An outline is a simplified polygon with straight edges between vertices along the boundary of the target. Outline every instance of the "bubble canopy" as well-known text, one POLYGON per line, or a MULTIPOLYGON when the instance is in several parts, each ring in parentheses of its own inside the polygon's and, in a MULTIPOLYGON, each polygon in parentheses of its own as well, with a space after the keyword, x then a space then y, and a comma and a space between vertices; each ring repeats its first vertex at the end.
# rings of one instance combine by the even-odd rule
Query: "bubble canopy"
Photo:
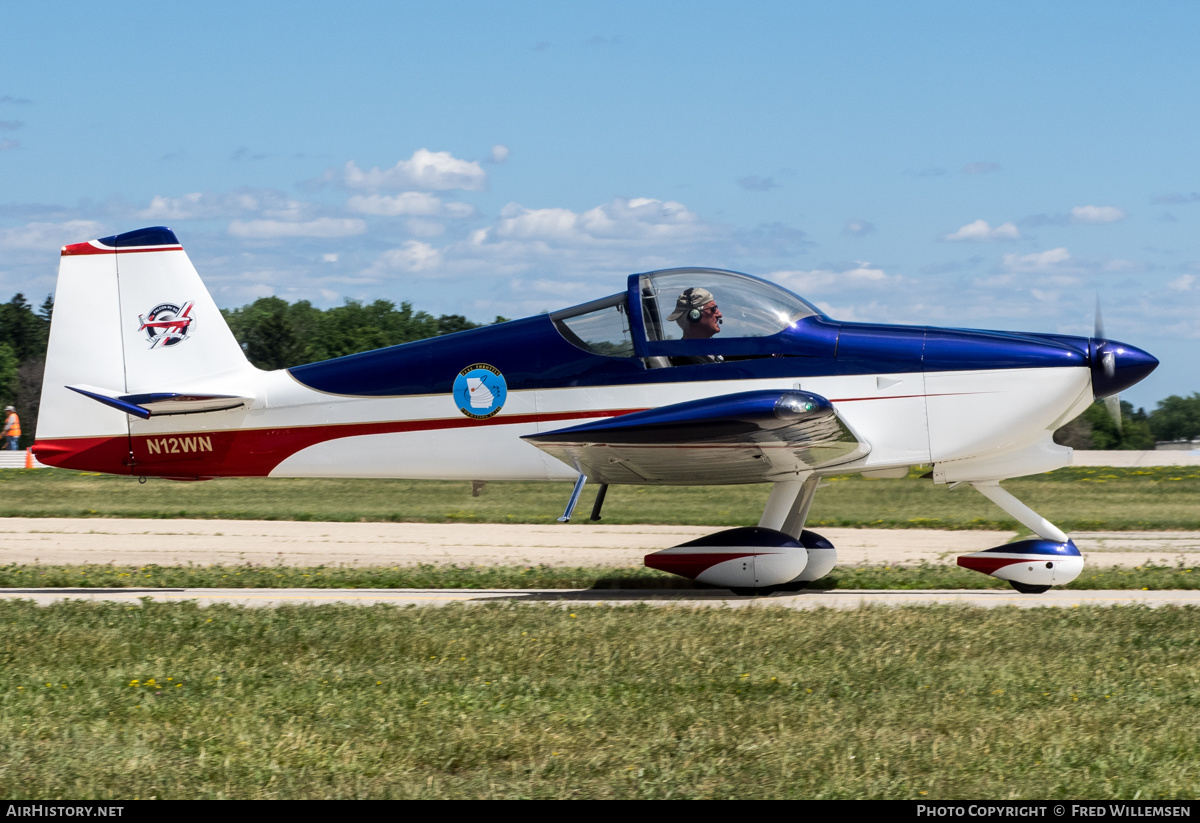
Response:
POLYGON ((710 268, 678 268, 631 275, 626 292, 555 312, 550 315, 560 333, 574 345, 595 354, 630 357, 638 353, 649 354, 643 347, 666 348, 656 353, 679 354, 678 347, 710 349, 714 345, 727 352, 730 344, 740 351, 739 340, 753 347, 744 354, 759 353, 762 344, 754 343, 794 328, 805 318, 826 319, 815 307, 782 287, 746 274, 710 268), (720 330, 711 341, 683 341, 683 327, 678 321, 668 319, 675 310, 682 294, 699 289, 709 292, 721 315, 720 330))
POLYGON ((774 335, 792 326, 801 318, 821 314, 816 308, 791 292, 765 280, 736 272, 703 268, 681 268, 636 275, 647 339, 653 341, 679 340, 684 336, 679 322, 667 319, 674 311, 681 295, 689 289, 701 288, 710 292, 722 316, 720 335, 723 339, 765 337, 774 335))

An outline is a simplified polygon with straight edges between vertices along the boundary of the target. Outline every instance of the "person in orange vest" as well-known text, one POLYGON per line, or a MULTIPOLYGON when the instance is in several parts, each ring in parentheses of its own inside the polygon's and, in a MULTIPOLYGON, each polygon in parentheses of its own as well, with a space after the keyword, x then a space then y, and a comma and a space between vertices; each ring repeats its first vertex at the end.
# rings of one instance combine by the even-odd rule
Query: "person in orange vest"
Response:
POLYGON ((5 438, 3 448, 7 450, 18 450, 21 433, 19 418, 13 406, 10 405, 5 407, 6 418, 1 435, 5 438))

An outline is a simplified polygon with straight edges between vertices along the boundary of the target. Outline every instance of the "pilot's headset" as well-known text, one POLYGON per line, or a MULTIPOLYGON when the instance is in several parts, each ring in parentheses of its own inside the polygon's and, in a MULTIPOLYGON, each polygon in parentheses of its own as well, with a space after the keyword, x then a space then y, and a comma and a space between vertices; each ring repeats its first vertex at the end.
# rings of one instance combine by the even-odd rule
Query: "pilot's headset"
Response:
MULTIPOLYGON (((700 320, 703 314, 702 309, 693 308, 688 311, 686 316, 690 322, 696 322, 700 320)), ((689 302, 696 287, 692 287, 685 290, 682 296, 685 296, 689 302)), ((723 319, 718 319, 718 325, 723 325, 723 319)))

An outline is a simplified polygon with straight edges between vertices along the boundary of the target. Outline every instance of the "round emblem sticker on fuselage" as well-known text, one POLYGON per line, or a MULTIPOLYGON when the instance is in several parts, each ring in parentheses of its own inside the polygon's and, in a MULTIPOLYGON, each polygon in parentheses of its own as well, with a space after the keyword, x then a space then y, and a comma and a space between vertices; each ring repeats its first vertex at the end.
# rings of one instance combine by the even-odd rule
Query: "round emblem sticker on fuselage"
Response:
POLYGON ((481 420, 491 418, 499 412, 505 403, 507 392, 506 382, 499 370, 489 364, 477 363, 462 369, 456 377, 453 388, 453 397, 461 412, 468 417, 481 420))

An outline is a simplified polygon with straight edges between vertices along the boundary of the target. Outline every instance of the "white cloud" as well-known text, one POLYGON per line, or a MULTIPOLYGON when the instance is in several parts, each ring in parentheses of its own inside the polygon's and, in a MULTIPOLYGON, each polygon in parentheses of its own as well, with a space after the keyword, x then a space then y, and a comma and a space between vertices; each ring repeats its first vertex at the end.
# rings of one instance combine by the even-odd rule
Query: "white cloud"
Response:
POLYGON ((408 232, 415 236, 430 238, 440 236, 445 233, 445 225, 438 221, 416 218, 406 221, 406 226, 408 232))
POLYGON ((235 220, 229 225, 228 232, 233 236, 252 239, 270 239, 296 237, 332 238, 359 235, 366 232, 366 222, 360 219, 319 218, 314 220, 298 222, 275 220, 253 220, 247 221, 235 220))
POLYGON ((972 282, 977 287, 990 289, 1013 288, 1017 286, 1017 278, 1013 273, 1008 274, 990 275, 974 278, 972 282))
POLYGON ((568 280, 541 278, 528 281, 515 277, 510 283, 510 287, 513 292, 537 295, 539 300, 554 298, 567 305, 573 302, 578 303, 595 297, 596 292, 595 286, 587 282, 582 282, 575 280, 568 280))
POLYGON ((1167 284, 1168 288, 1175 291, 1184 292, 1191 291, 1197 279, 1195 275, 1188 274, 1184 274, 1167 284))
POLYGON ((1054 276, 1040 281, 1042 285, 1066 286, 1078 283, 1079 279, 1075 275, 1091 272, 1114 273, 1144 273, 1150 269, 1144 262, 1124 259, 1075 258, 1065 248, 1061 247, 1045 251, 1025 255, 1007 254, 1003 256, 1001 267, 1003 271, 1018 274, 1037 274, 1054 276))
POLYGON ((635 243, 644 245, 698 239, 709 231, 696 214, 678 202, 644 198, 618 199, 581 213, 561 208, 529 209, 512 202, 502 210, 500 219, 491 227, 474 234, 475 243, 481 244, 493 238, 504 240, 538 241, 557 244, 601 245, 635 243))
POLYGON ((85 220, 74 220, 58 223, 36 222, 8 229, 0 229, 0 249, 40 251, 55 255, 61 247, 65 245, 92 240, 105 233, 98 222, 85 220))
POLYGON ((845 224, 844 233, 854 236, 864 236, 875 232, 876 228, 872 223, 864 220, 852 219, 845 224))
POLYGON ((354 161, 347 162, 341 176, 341 181, 347 188, 374 190, 401 190, 408 189, 441 190, 459 189, 477 191, 486 186, 486 174, 477 162, 459 159, 447 152, 432 152, 423 148, 415 151, 410 159, 399 161, 395 166, 384 170, 374 167, 366 171, 361 170, 354 161))
POLYGON ((1026 255, 1010 254, 1004 255, 1002 265, 1006 271, 1019 273, 1052 273, 1068 271, 1072 272, 1080 270, 1080 266, 1071 256, 1066 248, 1062 247, 1041 252, 1026 255))
MULTIPOLYGON (((895 310, 893 306, 880 304, 876 300, 866 304, 859 300, 836 305, 824 300, 815 300, 811 301, 821 312, 836 320, 846 322, 889 322, 895 310)), ((930 315, 922 312, 922 317, 927 319, 930 315)))
POLYGON ((501 164, 506 162, 510 154, 510 150, 507 146, 500 144, 492 146, 490 157, 490 162, 497 164, 501 164))
POLYGON ((322 255, 322 262, 331 263, 337 263, 340 256, 336 253, 327 253, 322 255))
POLYGON ((1108 223, 1117 222, 1125 219, 1126 215, 1124 211, 1118 208, 1110 206, 1078 206, 1071 209, 1071 223, 1108 223))
POLYGON ((843 270, 825 269, 779 271, 767 276, 785 287, 802 295, 851 289, 859 290, 894 286, 906 280, 900 275, 891 275, 865 261, 860 261, 857 265, 843 270))
POLYGON ((235 191, 222 193, 206 192, 194 192, 177 197, 155 196, 147 208, 136 214, 141 219, 158 220, 218 219, 251 213, 255 213, 268 218, 283 220, 302 220, 315 210, 312 204, 291 199, 277 190, 244 188, 235 191))
POLYGON ((425 192, 410 191, 391 196, 377 194, 365 195, 356 195, 350 198, 347 203, 349 210, 357 213, 381 216, 433 216, 457 218, 472 216, 475 210, 471 205, 459 202, 446 203, 436 196, 425 192))
MULTIPOLYGON (((582 282, 598 276, 610 277, 617 273, 665 268, 690 260, 710 258, 709 248, 729 250, 735 238, 729 228, 706 223, 681 203, 650 198, 617 199, 581 212, 563 208, 532 209, 511 202, 491 225, 470 232, 464 239, 433 240, 439 224, 414 217, 407 227, 417 239, 382 255, 363 274, 377 279, 399 271, 441 278, 481 277, 493 281, 499 277, 518 278, 530 273, 567 282, 582 282)), ((518 298, 526 310, 539 311, 548 307, 528 294, 518 298)))
POLYGON ((404 243, 400 248, 392 249, 384 253, 368 273, 379 275, 397 271, 418 274, 431 273, 440 266, 442 259, 441 251, 429 244, 419 241, 411 240, 404 243))
POLYGON ((964 241, 981 242, 1019 239, 1020 235, 1016 225, 1011 222, 1001 224, 993 228, 987 221, 980 219, 963 226, 955 232, 943 235, 941 239, 948 241, 964 241))

